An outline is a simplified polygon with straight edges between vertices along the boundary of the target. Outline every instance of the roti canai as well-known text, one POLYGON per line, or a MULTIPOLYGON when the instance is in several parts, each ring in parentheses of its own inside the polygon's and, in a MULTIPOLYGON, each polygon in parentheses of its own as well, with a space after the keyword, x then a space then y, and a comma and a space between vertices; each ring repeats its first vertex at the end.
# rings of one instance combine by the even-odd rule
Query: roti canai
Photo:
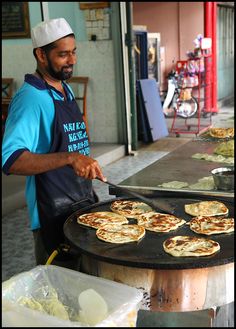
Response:
POLYGON ((96 212, 86 213, 81 215, 77 217, 77 222, 80 224, 91 227, 96 229, 100 227, 101 225, 110 223, 115 224, 127 224, 128 222, 127 218, 122 215, 111 212, 102 211, 100 212, 96 212))
POLYGON ((97 238, 106 242, 115 243, 126 243, 138 241, 145 235, 145 228, 136 224, 126 224, 122 225, 114 224, 106 224, 101 226, 97 229, 96 234, 97 238))
POLYGON ((208 132, 211 137, 222 139, 227 138, 233 138, 234 136, 234 128, 218 128, 214 127, 216 128, 210 128, 208 132))
POLYGON ((185 204, 184 208, 186 213, 193 216, 197 217, 198 216, 212 216, 227 215, 229 211, 229 210, 225 205, 224 203, 217 201, 214 200, 210 201, 203 201, 190 204, 185 204))
POLYGON ((137 216, 137 223, 142 226, 147 230, 153 231, 156 232, 168 232, 176 229, 186 223, 185 219, 178 218, 172 215, 159 213, 155 212, 149 212, 143 214, 139 216, 137 216))
POLYGON ((110 207, 113 212, 120 214, 128 218, 134 218, 138 215, 142 214, 146 212, 152 211, 152 209, 150 206, 143 202, 138 201, 126 200, 117 200, 112 202, 110 207))
POLYGON ((190 229, 196 233, 201 234, 210 235, 214 234, 229 233, 234 231, 234 218, 226 218, 210 216, 199 216, 191 219, 191 221, 187 223, 190 227, 190 229))
POLYGON ((170 254, 175 257, 198 257, 211 255, 215 253, 220 250, 220 246, 218 242, 205 238, 201 238, 193 236, 173 236, 175 237, 171 237, 164 241, 163 246, 164 249, 166 253, 170 254))

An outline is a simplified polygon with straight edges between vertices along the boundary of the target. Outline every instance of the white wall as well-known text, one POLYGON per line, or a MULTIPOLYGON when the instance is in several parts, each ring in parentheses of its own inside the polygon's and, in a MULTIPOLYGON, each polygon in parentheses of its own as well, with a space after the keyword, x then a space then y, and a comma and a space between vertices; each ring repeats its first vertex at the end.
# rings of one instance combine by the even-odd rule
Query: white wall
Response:
MULTIPOLYGON (((78 61, 77 66, 74 71, 74 75, 89 76, 89 81, 87 95, 87 106, 90 140, 93 142, 118 143, 117 105, 116 103, 115 70, 113 46, 113 41, 109 38, 108 40, 90 41, 83 41, 88 40, 85 36, 85 26, 84 11, 79 11, 79 3, 70 2, 66 3, 50 3, 50 17, 61 17, 64 15, 73 26, 77 26, 75 34, 76 35, 78 52, 78 61)), ((25 73, 34 73, 36 66, 36 62, 32 52, 32 46, 30 38, 26 39, 19 39, 4 39, 2 42, 2 77, 14 78, 16 91, 20 87, 24 80, 25 73)), ((30 19, 31 28, 41 20, 39 3, 29 3, 30 19)))
MULTIPOLYGON (((113 45, 111 40, 104 40, 95 42, 87 41, 78 43, 78 62, 76 70, 80 76, 89 76, 89 81, 87 93, 87 106, 90 137, 92 142, 118 143, 118 130, 116 100, 115 77, 113 50, 113 45)), ((2 77, 13 77, 15 81, 15 90, 18 89, 24 80, 24 74, 35 72, 36 63, 32 51, 32 46, 28 45, 11 45, 2 47, 2 77)))

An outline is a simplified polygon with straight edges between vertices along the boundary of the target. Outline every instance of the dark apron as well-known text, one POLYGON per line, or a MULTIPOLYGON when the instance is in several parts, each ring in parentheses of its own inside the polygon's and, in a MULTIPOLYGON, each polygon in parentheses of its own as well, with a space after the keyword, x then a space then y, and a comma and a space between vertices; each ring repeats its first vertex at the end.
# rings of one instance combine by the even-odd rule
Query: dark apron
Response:
MULTIPOLYGON (((92 181, 78 176, 74 172, 73 168, 69 166, 65 166, 58 169, 53 170, 40 174, 35 175, 36 183, 36 191, 38 211, 42 237, 46 250, 49 256, 61 244, 65 243, 65 237, 63 233, 63 225, 68 216, 77 210, 90 205, 98 201, 98 199, 92 188, 92 181)), ((49 85, 45 82, 53 100, 55 109, 55 117, 54 122, 52 144, 49 153, 68 152, 68 147, 72 148, 76 151, 82 151, 89 147, 88 139, 84 122, 79 108, 75 100, 69 101, 63 101, 55 100, 49 85)), ((58 253, 57 260, 64 260, 70 258, 70 256, 58 253)))

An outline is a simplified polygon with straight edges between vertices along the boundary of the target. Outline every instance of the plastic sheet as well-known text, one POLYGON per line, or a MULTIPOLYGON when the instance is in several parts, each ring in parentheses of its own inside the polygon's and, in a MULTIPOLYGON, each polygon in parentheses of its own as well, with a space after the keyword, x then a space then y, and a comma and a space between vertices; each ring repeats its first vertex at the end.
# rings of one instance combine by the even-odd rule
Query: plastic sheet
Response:
POLYGON ((107 317, 92 326, 97 327, 135 327, 142 294, 138 289, 106 279, 100 278, 53 265, 44 265, 36 267, 29 271, 21 273, 2 283, 2 327, 46 327, 50 326, 65 327, 89 327, 90 325, 80 321, 79 315, 80 309, 78 298, 80 294, 88 289, 92 289, 103 298, 108 307, 107 317))

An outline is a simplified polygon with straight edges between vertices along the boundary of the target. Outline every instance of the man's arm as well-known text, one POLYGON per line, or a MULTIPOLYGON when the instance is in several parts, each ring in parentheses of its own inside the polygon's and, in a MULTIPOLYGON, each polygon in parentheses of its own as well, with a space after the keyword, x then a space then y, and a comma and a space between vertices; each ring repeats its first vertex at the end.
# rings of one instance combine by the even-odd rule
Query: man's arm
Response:
POLYGON ((90 157, 80 154, 77 152, 64 152, 45 154, 38 154, 32 153, 28 151, 24 151, 14 162, 9 169, 9 173, 19 175, 26 175, 28 176, 38 174, 62 167, 68 165, 72 166, 76 174, 79 176, 90 179, 94 179, 97 177, 101 179, 106 181, 98 162, 90 157))

